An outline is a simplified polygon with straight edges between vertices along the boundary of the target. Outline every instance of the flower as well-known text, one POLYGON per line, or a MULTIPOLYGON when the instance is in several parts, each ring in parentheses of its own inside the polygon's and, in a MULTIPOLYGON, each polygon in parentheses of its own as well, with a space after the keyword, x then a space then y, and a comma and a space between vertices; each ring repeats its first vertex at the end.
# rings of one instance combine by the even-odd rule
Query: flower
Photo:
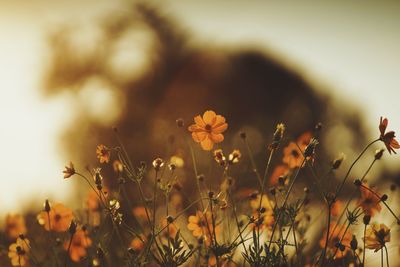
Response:
POLYGON ((238 163, 241 157, 242 156, 240 151, 238 149, 234 149, 229 155, 228 157, 228 161, 231 165, 232 164, 238 163))
POLYGON ((87 253, 86 249, 92 244, 92 241, 88 236, 86 232, 80 229, 75 232, 72 237, 72 239, 70 242, 69 240, 64 242, 64 249, 68 251, 70 256, 71 260, 75 262, 80 262, 81 258, 85 257, 87 253))
POLYGON ((141 235, 141 238, 137 237, 133 238, 131 242, 129 247, 133 249, 134 251, 138 252, 142 251, 145 245, 145 243, 143 241, 147 240, 145 238, 145 236, 141 235))
POLYGON ((58 204, 53 205, 48 214, 46 211, 42 211, 38 216, 38 221, 42 224, 43 224, 45 229, 48 231, 52 230, 53 231, 59 232, 63 232, 67 231, 71 222, 74 218, 72 211, 72 210, 66 207, 62 204, 60 203, 56 203, 58 204))
POLYGON ((331 215, 334 216, 339 216, 341 213, 343 204, 342 201, 338 200, 337 200, 332 204, 331 209, 331 215))
MULTIPOLYGON (((138 206, 133 208, 132 213, 135 217, 137 219, 143 221, 147 220, 147 216, 146 209, 144 206, 138 206)), ((149 216, 151 216, 150 211, 147 211, 149 216)))
POLYGON ((376 213, 379 213, 381 210, 380 199, 377 195, 373 194, 369 188, 368 188, 365 183, 363 186, 360 186, 361 196, 360 200, 358 201, 358 205, 364 210, 365 214, 372 216, 376 213))
POLYGON ((384 247, 386 242, 390 242, 390 229, 384 224, 373 224, 367 228, 364 240, 367 249, 372 249, 376 252, 383 248, 384 247))
MULTIPOLYGON (((213 240, 213 235, 214 231, 212 221, 212 215, 210 211, 207 211, 204 213, 200 211, 197 211, 196 215, 191 215, 190 217, 189 215, 187 228, 191 231, 192 231, 193 236, 197 238, 203 238, 207 246, 211 245, 211 240, 213 240)), ((217 226, 216 226, 215 231, 216 235, 219 231, 219 227, 217 226)))
POLYGON ((6 234, 9 238, 14 240, 14 239, 18 238, 20 234, 26 234, 27 231, 25 223, 25 220, 23 216, 19 214, 9 214, 6 216, 5 223, 5 230, 6 234))
POLYGON ((274 219, 272 207, 269 199, 267 195, 265 193, 263 196, 261 201, 261 195, 257 193, 257 196, 251 198, 250 201, 250 205, 253 211, 253 218, 258 219, 259 215, 261 220, 260 223, 261 223, 260 227, 261 229, 265 227, 272 227, 274 223, 274 219), (258 212, 260 210, 263 212, 258 212), (261 207, 260 204, 260 200, 261 202, 261 207))
POLYGON ((64 175, 64 179, 69 178, 76 173, 74 167, 73 163, 71 162, 70 161, 69 166, 65 166, 65 170, 63 171, 64 175))
POLYGON ((213 153, 214 159, 219 165, 224 166, 225 166, 226 162, 226 158, 222 150, 223 149, 217 149, 216 151, 215 149, 213 153))
POLYGON ((164 160, 160 158, 157 158, 153 160, 152 164, 155 170, 158 171, 164 166, 164 160))
POLYGON ((382 117, 380 117, 380 122, 379 126, 380 134, 380 138, 379 138, 385 145, 389 153, 391 154, 391 152, 396 153, 394 149, 398 149, 400 148, 400 144, 398 142, 395 138, 395 132, 393 131, 386 132, 386 130, 388 123, 388 119, 386 118, 382 119, 382 117))
POLYGON ((225 118, 221 115, 217 115, 214 111, 209 110, 204 112, 203 116, 197 115, 194 119, 195 124, 190 125, 188 129, 192 133, 192 137, 195 142, 200 143, 202 148, 207 151, 211 151, 215 143, 219 143, 223 141, 224 137, 222 133, 228 128, 228 124, 225 122, 225 118))
POLYGON ((274 170, 270 178, 269 182, 271 186, 274 186, 278 184, 279 177, 284 177, 288 175, 289 174, 289 170, 287 166, 285 165, 277 165, 274 170))
MULTIPOLYGON (((334 222, 332 222, 330 226, 329 235, 330 239, 328 243, 327 251, 331 253, 331 254, 335 253, 336 254, 332 257, 340 258, 344 257, 350 250, 350 243, 352 239, 352 234, 351 232, 348 228, 345 234, 345 230, 346 226, 342 225, 339 225, 334 222), (341 243, 344 247, 344 251, 340 251, 337 246, 337 245, 340 241, 341 239, 341 243)), ((326 231, 320 241, 320 245, 323 249, 325 247, 326 237, 326 231)))
POLYGON ((106 146, 102 144, 101 144, 97 146, 96 150, 97 158, 99 159, 100 163, 108 163, 110 160, 111 154, 111 150, 106 146))
POLYGON ((170 163, 175 165, 178 168, 182 168, 184 166, 184 162, 183 158, 177 155, 175 155, 170 158, 170 163))
POLYGON ((177 226, 173 223, 169 223, 168 225, 168 221, 165 217, 161 222, 161 229, 164 228, 165 228, 162 233, 164 237, 168 238, 175 238, 176 234, 177 234, 178 230, 177 226))
POLYGON ((301 166, 303 162, 303 157, 302 153, 296 144, 297 143, 291 142, 288 146, 283 149, 283 152, 284 156, 282 161, 291 169, 298 167, 302 167, 301 166))
POLYGON ((30 250, 30 246, 29 245, 30 241, 26 238, 22 239, 21 238, 17 238, 16 242, 10 245, 9 248, 8 257, 10 258, 12 267, 13 266, 28 266, 29 264, 28 260, 29 260, 28 254, 30 250))
POLYGON ((120 160, 114 160, 113 163, 113 168, 114 172, 118 173, 122 173, 122 172, 124 168, 124 166, 120 160))

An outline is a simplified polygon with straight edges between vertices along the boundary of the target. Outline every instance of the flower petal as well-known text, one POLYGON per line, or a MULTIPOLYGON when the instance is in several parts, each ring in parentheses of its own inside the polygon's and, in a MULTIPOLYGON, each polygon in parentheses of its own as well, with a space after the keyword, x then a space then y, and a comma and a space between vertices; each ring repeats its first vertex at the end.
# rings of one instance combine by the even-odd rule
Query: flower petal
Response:
POLYGON ((203 115, 203 120, 205 124, 213 125, 213 124, 215 121, 216 117, 216 113, 213 111, 206 111, 203 115))
POLYGON ((197 125, 201 127, 205 127, 206 124, 205 123, 199 114, 198 116, 194 117, 194 121, 197 125))
POLYGON ((225 131, 228 127, 228 124, 227 123, 223 123, 221 124, 217 124, 217 125, 213 127, 212 131, 215 133, 221 133, 225 131))
POLYGON ((215 143, 219 143, 223 141, 224 140, 224 136, 221 134, 217 134, 211 133, 210 138, 211 136, 211 140, 215 143))
POLYGON ((201 142, 207 137, 207 133, 205 132, 192 132, 192 137, 195 142, 201 142))
POLYGON ((203 128, 196 124, 193 124, 189 126, 188 129, 191 133, 192 132, 205 131, 204 128, 203 128))
POLYGON ((204 150, 208 151, 212 149, 214 144, 210 138, 209 137, 208 135, 202 142, 201 140, 201 146, 204 150))

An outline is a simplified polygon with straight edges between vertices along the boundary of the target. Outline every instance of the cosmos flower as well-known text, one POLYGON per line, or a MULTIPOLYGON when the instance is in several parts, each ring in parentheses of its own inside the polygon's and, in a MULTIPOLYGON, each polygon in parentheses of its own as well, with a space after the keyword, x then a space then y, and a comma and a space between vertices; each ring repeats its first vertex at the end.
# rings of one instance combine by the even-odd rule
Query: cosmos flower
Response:
POLYGON ((390 242, 390 229, 384 224, 373 224, 367 228, 364 240, 367 249, 372 249, 376 252, 383 248, 384 247, 386 242, 390 242))
POLYGON ((111 150, 106 146, 102 144, 101 144, 97 146, 96 150, 97 158, 99 159, 100 163, 108 163, 110 160, 111 154, 111 150))
POLYGON ((88 237, 86 232, 80 229, 75 232, 72 238, 71 244, 69 240, 64 242, 64 250, 68 250, 69 247, 69 253, 71 260, 75 262, 79 262, 81 259, 87 255, 87 251, 86 249, 91 246, 92 242, 92 240, 88 237))
POLYGON ((13 266, 28 266, 29 264, 29 259, 28 254, 30 250, 30 246, 29 245, 30 241, 26 238, 22 239, 21 238, 17 238, 16 242, 10 245, 9 248, 8 257, 10 258, 12 267, 13 266))
POLYGON ((202 148, 207 151, 212 150, 214 144, 222 142, 224 139, 223 132, 228 128, 228 124, 226 122, 224 116, 218 115, 213 111, 209 110, 209 111, 204 112, 203 116, 197 115, 194 119, 195 124, 190 125, 188 129, 192 133, 192 137, 195 142, 200 143, 202 148))
POLYGON ((380 134, 380 139, 385 145, 390 154, 392 153, 392 152, 396 154, 396 153, 394 149, 398 149, 400 148, 400 144, 398 142, 395 138, 395 132, 393 131, 386 132, 386 130, 388 123, 388 119, 386 118, 382 119, 382 117, 380 117, 380 122, 379 126, 380 134))

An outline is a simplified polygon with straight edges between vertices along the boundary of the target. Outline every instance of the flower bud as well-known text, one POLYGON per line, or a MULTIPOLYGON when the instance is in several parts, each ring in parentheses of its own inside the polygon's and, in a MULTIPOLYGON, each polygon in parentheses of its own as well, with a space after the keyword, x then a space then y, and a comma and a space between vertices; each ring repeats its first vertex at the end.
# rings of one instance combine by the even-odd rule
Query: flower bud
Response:
POLYGON ((44 205, 44 211, 48 213, 49 211, 50 213, 51 207, 48 199, 46 199, 44 205))
POLYGON ((178 118, 176 121, 177 126, 181 128, 182 127, 184 127, 184 120, 182 118, 178 118))
POLYGON ((366 225, 368 225, 370 223, 371 217, 370 215, 364 215, 363 219, 363 223, 366 225))
POLYGON ((159 158, 155 158, 157 159, 153 160, 152 164, 155 170, 158 171, 164 166, 164 162, 163 159, 159 158))
POLYGON ((381 149, 376 150, 375 155, 375 160, 377 160, 381 159, 382 156, 384 152, 384 149, 381 148, 381 149))
POLYGON ((76 231, 77 227, 77 225, 75 221, 73 220, 72 220, 69 227, 68 232, 72 235, 74 235, 76 231))
POLYGON ((356 238, 354 234, 352 237, 352 240, 350 242, 350 246, 353 251, 357 249, 358 245, 357 239, 356 238))

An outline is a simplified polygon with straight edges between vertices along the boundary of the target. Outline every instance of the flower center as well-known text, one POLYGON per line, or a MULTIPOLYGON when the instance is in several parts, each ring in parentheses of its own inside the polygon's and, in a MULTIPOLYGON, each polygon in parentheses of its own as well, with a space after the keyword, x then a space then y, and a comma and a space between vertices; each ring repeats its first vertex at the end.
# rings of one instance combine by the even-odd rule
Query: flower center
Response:
POLYGON ((213 127, 209 124, 207 124, 205 125, 205 129, 207 132, 211 132, 212 128, 213 127))
POLYGON ((296 158, 299 157, 299 154, 297 150, 292 150, 291 152, 292 156, 296 158))
POLYGON ((57 214, 56 214, 54 219, 56 220, 54 221, 58 221, 61 220, 61 215, 57 214))

